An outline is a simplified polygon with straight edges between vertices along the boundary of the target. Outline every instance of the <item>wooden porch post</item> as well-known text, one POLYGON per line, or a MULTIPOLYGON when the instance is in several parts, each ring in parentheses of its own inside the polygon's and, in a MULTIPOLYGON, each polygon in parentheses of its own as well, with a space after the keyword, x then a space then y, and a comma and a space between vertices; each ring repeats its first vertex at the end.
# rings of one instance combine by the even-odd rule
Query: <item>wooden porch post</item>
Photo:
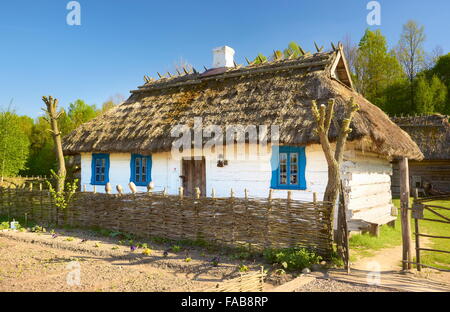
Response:
POLYGON ((411 238, 410 209, 410 194, 409 171, 408 158, 402 158, 400 162, 400 177, 401 213, 402 235, 403 249, 402 264, 403 270, 408 270, 412 268, 412 254, 411 249, 412 245, 411 238))

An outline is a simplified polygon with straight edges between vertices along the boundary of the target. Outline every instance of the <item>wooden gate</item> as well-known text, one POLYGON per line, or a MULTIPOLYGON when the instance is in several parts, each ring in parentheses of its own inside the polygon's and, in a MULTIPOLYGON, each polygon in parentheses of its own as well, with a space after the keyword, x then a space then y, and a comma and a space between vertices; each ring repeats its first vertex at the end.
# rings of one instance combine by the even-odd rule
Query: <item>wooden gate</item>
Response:
POLYGON ((423 237, 427 238, 450 239, 450 236, 442 236, 432 235, 429 233, 426 234, 420 231, 420 221, 424 221, 444 223, 449 225, 449 233, 450 231, 450 219, 436 210, 445 210, 450 211, 450 208, 430 204, 436 200, 443 201, 450 201, 450 195, 446 195, 423 198, 418 198, 416 189, 414 202, 412 210, 412 217, 414 221, 415 233, 416 262, 410 262, 416 265, 418 271, 421 271, 421 267, 426 267, 441 271, 450 272, 450 270, 441 269, 421 263, 421 252, 424 251, 450 254, 450 250, 441 250, 425 248, 421 247, 420 239, 423 237), (430 212, 434 217, 425 217, 425 211, 430 212))

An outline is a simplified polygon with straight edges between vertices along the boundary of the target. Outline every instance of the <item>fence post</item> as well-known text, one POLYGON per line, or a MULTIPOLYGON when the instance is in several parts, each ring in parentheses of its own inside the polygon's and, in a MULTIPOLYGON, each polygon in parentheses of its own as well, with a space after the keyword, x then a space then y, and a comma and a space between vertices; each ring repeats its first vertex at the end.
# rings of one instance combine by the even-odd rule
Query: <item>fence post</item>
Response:
POLYGON ((43 216, 43 187, 42 183, 39 183, 39 191, 40 191, 39 195, 39 199, 40 215, 40 222, 42 222, 43 216))
POLYGON ((251 254, 251 236, 250 234, 251 220, 249 216, 248 203, 248 191, 245 187, 244 191, 245 197, 245 210, 247 222, 246 221, 247 227, 247 236, 249 240, 248 245, 248 249, 251 254))
MULTIPOLYGON (((416 256, 416 260, 417 266, 416 264, 417 271, 421 272, 421 265, 420 246, 420 235, 419 220, 416 215, 414 218, 415 224, 415 238, 416 256)), ((416 204, 418 199, 418 190, 416 187, 414 190, 414 204, 416 204)))
POLYGON ((8 214, 8 222, 10 221, 11 207, 12 202, 11 201, 11 186, 8 186, 8 209, 7 209, 8 211, 7 216, 8 214))
POLYGON ((411 235, 410 216, 409 207, 410 195, 409 172, 408 158, 403 158, 400 162, 400 182, 401 204, 402 235, 403 247, 403 270, 411 269, 412 254, 411 253, 411 235))
POLYGON ((179 189, 179 196, 180 200, 182 200, 184 196, 184 191, 183 187, 180 186, 179 189))
POLYGON ((235 236, 236 226, 235 222, 234 203, 234 192, 232 188, 231 187, 230 194, 230 204, 231 208, 232 224, 232 235, 231 240, 232 238, 232 243, 234 246, 235 240, 235 236))
POLYGON ((200 188, 198 187, 196 187, 195 190, 195 198, 198 199, 200 198, 201 194, 200 188))
POLYGON ((266 243, 267 247, 271 247, 272 246, 270 236, 271 229, 270 228, 270 218, 272 210, 272 206, 273 190, 271 189, 269 190, 268 203, 266 215, 266 230, 267 228, 266 243))
MULTIPOLYGON (((286 204, 287 215, 289 227, 289 230, 292 234, 292 224, 291 209, 292 195, 292 191, 288 191, 287 194, 287 206, 286 204)), ((293 241, 293 237, 291 234, 290 239, 292 247, 293 246, 295 245, 295 241, 293 241)))

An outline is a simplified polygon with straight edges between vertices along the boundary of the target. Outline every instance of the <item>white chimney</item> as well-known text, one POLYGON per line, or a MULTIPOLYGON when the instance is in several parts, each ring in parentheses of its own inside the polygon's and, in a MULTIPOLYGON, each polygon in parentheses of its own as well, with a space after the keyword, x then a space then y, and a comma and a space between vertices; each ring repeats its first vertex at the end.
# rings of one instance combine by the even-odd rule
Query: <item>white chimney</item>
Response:
POLYGON ((230 47, 227 46, 224 46, 213 49, 213 68, 230 67, 234 67, 234 57, 235 51, 230 47))

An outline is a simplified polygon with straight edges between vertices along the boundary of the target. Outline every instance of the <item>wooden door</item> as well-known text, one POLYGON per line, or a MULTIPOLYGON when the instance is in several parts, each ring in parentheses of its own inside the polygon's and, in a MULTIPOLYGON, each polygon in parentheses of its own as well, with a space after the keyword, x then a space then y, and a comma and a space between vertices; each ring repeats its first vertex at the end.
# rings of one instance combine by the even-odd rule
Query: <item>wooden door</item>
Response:
POLYGON ((201 160, 197 160, 193 158, 189 159, 182 159, 182 175, 181 177, 183 182, 184 194, 186 196, 195 196, 195 188, 199 187, 201 192, 201 196, 206 196, 206 171, 205 160, 204 156, 201 160))

